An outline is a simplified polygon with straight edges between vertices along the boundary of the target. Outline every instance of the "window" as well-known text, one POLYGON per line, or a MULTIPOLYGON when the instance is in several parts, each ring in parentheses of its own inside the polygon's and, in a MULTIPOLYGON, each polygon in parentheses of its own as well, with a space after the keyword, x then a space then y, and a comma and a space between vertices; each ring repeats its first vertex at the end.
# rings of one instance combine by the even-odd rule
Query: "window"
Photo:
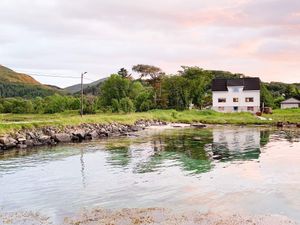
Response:
POLYGON ((234 106, 233 109, 234 111, 238 111, 238 106, 234 106))
POLYGON ((252 97, 247 97, 246 99, 245 97, 245 102, 254 102, 254 98, 252 97))
POLYGON ((220 103, 225 103, 226 102, 226 98, 219 98, 218 101, 220 103))
POLYGON ((234 89, 233 87, 233 92, 239 92, 239 88, 235 87, 234 89))
POLYGON ((233 102, 239 102, 239 98, 233 98, 233 102))
POLYGON ((247 107, 247 111, 254 111, 254 107, 247 107))
POLYGON ((218 107, 219 112, 220 111, 224 111, 226 109, 223 107, 218 107))

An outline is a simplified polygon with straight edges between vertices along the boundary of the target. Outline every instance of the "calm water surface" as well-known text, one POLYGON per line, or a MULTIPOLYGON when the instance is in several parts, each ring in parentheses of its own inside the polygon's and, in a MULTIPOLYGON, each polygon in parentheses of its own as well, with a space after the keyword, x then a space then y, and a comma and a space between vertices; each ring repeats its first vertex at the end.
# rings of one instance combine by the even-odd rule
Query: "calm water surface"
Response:
POLYGON ((98 207, 109 208, 164 207, 174 210, 189 210, 242 213, 263 215, 270 214, 281 214, 300 222, 300 130, 272 130, 256 128, 218 127, 211 129, 188 129, 146 130, 137 137, 116 138, 102 141, 59 146, 54 148, 42 148, 30 150, 11 151, 0 154, 0 210, 5 211, 36 211, 53 218, 54 220, 75 214, 84 208, 93 208, 98 207))

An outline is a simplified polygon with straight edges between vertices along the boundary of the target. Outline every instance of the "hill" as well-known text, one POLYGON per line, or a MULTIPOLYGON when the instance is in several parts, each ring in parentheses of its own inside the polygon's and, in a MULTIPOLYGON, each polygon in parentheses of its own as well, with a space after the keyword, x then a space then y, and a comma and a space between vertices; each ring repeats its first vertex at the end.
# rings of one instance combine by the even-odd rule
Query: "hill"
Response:
POLYGON ((42 84, 29 75, 21 73, 18 73, 8 68, 1 65, 0 66, 0 97, 5 97, 3 98, 12 97, 21 97, 30 98, 40 96, 38 97, 43 97, 47 96, 52 95, 55 93, 60 92, 60 90, 51 86, 45 85, 42 84))
POLYGON ((18 73, 8 68, 1 65, 0 66, 0 82, 7 83, 17 83, 35 85, 43 85, 30 76, 26 74, 20 73, 18 73))
MULTIPOLYGON (((101 83, 102 83, 108 78, 103 78, 88 84, 84 84, 83 86, 84 90, 85 93, 92 94, 96 95, 98 92, 99 86, 100 88, 101 83)), ((74 94, 80 92, 81 88, 81 84, 77 84, 64 88, 63 90, 69 93, 74 94)))

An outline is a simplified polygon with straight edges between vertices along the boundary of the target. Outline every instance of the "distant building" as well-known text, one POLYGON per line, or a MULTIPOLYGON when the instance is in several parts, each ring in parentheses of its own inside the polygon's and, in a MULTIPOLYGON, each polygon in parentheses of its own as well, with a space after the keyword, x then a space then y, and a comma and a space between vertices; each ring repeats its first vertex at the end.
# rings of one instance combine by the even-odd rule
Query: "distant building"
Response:
POLYGON ((240 78, 238 79, 214 79, 212 83, 212 98, 213 104, 212 109, 216 111, 223 112, 251 112, 255 113, 260 111, 260 78, 240 78))
POLYGON ((290 98, 286 100, 281 102, 281 109, 294 108, 299 108, 300 106, 300 101, 294 98, 290 98))

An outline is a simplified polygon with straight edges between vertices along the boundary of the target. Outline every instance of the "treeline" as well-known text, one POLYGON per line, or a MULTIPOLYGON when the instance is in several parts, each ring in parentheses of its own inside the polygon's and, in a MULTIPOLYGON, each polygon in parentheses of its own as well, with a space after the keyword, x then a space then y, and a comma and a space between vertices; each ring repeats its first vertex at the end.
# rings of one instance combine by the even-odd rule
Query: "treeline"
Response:
POLYGON ((38 85, 21 84, 11 83, 0 83, 0 97, 4 98, 13 97, 17 97, 21 96, 25 98, 33 98, 38 96, 43 97, 49 96, 54 94, 55 92, 53 89, 42 87, 38 85))
POLYGON ((262 102, 264 102, 267 106, 275 108, 279 108, 280 107, 280 103, 286 99, 291 98, 293 98, 300 99, 300 85, 294 84, 289 84, 278 82, 272 82, 268 83, 263 83, 261 88, 262 102))
POLYGON ((12 98, 0 99, 0 112, 3 113, 18 113, 16 114, 23 113, 57 113, 62 112, 68 110, 79 110, 80 106, 80 100, 78 97, 68 96, 64 96, 56 94, 55 95, 49 96, 43 98, 39 97, 32 99, 16 98, 12 98))
MULTIPOLYGON (((207 70, 197 67, 189 67, 183 66, 181 70, 177 73, 172 75, 165 74, 160 68, 154 66, 138 64, 131 69, 139 75, 139 79, 133 79, 126 69, 122 68, 118 73, 112 75, 101 84, 97 91, 91 92, 97 95, 84 95, 84 113, 109 112, 141 112, 153 109, 173 109, 182 110, 187 109, 192 106, 195 108, 202 109, 211 106, 211 87, 212 79, 217 78, 238 78, 245 75, 221 71, 207 70)), ((19 98, 4 98, 0 99, 0 113, 57 113, 69 110, 80 110, 80 98, 79 94, 71 96, 55 94, 54 95, 29 99, 19 98)), ((261 88, 261 101, 265 106, 269 106, 274 108, 279 107, 280 102, 287 98, 291 97, 300 98, 300 93, 298 85, 278 83, 262 83, 261 88)))

